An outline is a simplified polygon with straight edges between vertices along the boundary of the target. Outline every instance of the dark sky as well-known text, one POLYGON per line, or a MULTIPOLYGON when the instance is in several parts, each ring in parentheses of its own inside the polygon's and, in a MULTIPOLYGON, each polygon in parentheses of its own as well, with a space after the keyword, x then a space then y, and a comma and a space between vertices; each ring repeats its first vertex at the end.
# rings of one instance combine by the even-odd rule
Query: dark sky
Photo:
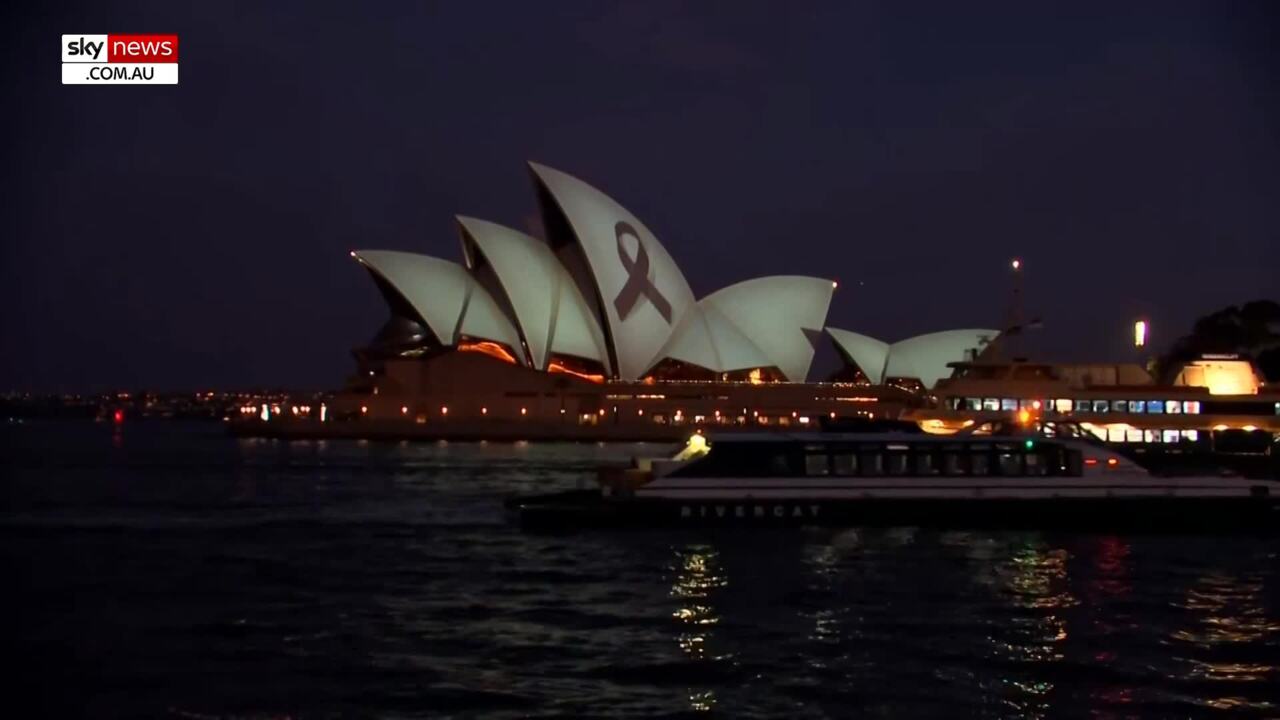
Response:
POLYGON ((460 212, 527 228, 536 208, 524 160, 536 159, 595 183, 645 221, 680 263, 698 296, 747 277, 785 272, 839 279, 829 322, 889 340, 947 327, 998 325, 1006 314, 1011 256, 1026 259, 1027 310, 1046 319, 1036 343, 1050 358, 1109 359, 1124 355, 1130 322, 1139 313, 1150 316, 1156 341, 1168 342, 1207 310, 1280 292, 1280 8, 1273 2, 870 3, 468 2, 103 3, 4 11, 4 142, 0 389, 336 387, 351 368, 349 349, 368 339, 386 317, 376 289, 347 253, 351 248, 391 248, 461 259, 451 217, 460 212), (81 33, 179 33, 181 83, 175 87, 61 86, 58 36, 81 33))

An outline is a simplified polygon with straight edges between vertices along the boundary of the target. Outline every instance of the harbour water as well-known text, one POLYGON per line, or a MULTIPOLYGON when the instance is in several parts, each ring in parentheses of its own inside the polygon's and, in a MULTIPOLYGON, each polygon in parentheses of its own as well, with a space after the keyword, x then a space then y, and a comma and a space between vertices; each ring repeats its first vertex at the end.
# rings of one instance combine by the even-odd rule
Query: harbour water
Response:
POLYGON ((524 535, 503 516, 505 495, 569 488, 588 481, 595 466, 659 447, 611 444, 289 442, 230 438, 219 425, 154 422, 112 425, 79 421, 3 427, 0 553, 4 563, 9 717, 696 717, 1280 717, 1280 542, 1274 539, 942 532, 908 528, 870 531, 600 532, 562 536, 524 535))

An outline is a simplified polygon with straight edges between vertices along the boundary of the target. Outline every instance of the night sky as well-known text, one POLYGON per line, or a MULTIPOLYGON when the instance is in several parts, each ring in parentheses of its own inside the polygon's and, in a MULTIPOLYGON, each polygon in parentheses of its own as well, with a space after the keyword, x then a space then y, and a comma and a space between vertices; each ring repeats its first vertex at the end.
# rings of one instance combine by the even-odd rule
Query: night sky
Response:
POLYGON ((536 226, 536 205, 525 160, 544 162, 597 185, 641 218, 672 252, 698 295, 762 274, 812 274, 840 280, 828 322, 890 341, 946 327, 999 326, 1007 313, 1010 257, 1025 259, 1027 313, 1045 318, 1035 343, 1048 359, 1125 358, 1129 323, 1140 313, 1151 318, 1156 344, 1168 343, 1198 316, 1224 305, 1280 295, 1280 6, 1275 3, 862 3, 472 2, 447 3, 95 3, 4 11, 4 142, 0 389, 43 391, 139 388, 337 387, 352 367, 349 351, 373 335, 387 315, 373 284, 347 254, 353 247, 398 249, 462 259, 451 216, 460 212, 526 229, 536 226), (60 85, 58 45, 62 33, 178 33, 181 41, 179 86, 93 87, 60 85))

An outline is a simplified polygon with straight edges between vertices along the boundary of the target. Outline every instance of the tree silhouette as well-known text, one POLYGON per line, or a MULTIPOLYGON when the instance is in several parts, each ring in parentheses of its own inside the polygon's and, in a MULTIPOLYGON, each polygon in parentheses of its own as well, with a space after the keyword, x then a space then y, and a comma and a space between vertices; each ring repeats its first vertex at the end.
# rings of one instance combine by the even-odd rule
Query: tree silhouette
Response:
POLYGON ((1230 306, 1200 318, 1195 323, 1191 333, 1177 340, 1159 362, 1159 374, 1164 382, 1171 382, 1183 364, 1207 353, 1234 353, 1253 360, 1259 371, 1268 383, 1280 381, 1280 304, 1269 300, 1256 300, 1240 306, 1230 306))

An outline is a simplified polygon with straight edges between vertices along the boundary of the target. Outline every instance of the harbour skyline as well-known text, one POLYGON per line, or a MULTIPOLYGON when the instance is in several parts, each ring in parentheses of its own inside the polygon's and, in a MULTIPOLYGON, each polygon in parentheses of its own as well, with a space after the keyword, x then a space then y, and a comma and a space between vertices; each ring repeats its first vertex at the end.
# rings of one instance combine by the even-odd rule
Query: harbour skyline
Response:
MULTIPOLYGON (((336 387, 382 312, 380 298, 349 265, 348 251, 373 246, 445 256, 454 250, 453 213, 479 212, 510 227, 541 233, 518 159, 545 161, 599 181, 661 235, 699 297, 740 278, 781 272, 833 277, 841 286, 829 321, 889 339, 1005 318, 1011 257, 1025 261, 1025 307, 1045 320, 1034 341, 1049 360, 1125 358, 1133 319, 1149 319, 1153 352, 1163 350, 1202 313, 1274 292, 1280 183, 1274 48, 1265 39, 1269 5, 1135 5, 1093 13, 1061 7, 932 9, 924 16, 891 7, 825 8, 766 23, 767 5, 512 8, 441 6, 358 16, 287 6, 242 13, 206 8, 197 24, 190 9, 157 3, 138 12, 151 24, 183 31, 183 84, 161 88, 70 88, 9 69, 7 83, 20 111, 5 120, 15 161, 2 175, 15 227, 3 249, 4 324, 10 352, 1 366, 8 388, 36 391, 83 391, 119 387, 336 387), (304 36, 308 46, 344 47, 342 53, 297 53, 304 36), (540 56, 536 70, 519 59, 540 56)), ((29 44, 87 21, 83 10, 49 9, 21 16, 29 44)))

